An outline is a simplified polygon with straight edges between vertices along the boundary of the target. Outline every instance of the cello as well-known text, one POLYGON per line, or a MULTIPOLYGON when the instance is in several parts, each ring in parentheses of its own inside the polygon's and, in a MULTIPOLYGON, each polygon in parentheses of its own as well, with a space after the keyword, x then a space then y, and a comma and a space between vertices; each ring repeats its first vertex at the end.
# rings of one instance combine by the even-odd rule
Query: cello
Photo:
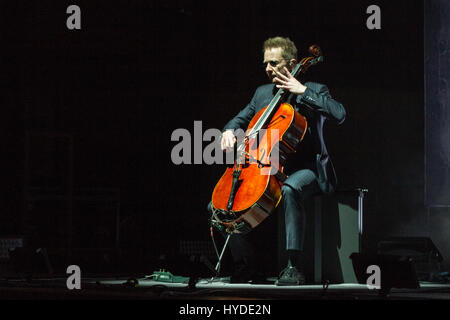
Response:
MULTIPOLYGON (((269 104, 255 115, 250 122, 243 138, 237 143, 235 160, 233 167, 228 167, 216 185, 213 191, 211 204, 212 214, 210 221, 212 226, 225 231, 230 235, 236 233, 248 233, 268 217, 280 203, 281 197, 281 187, 287 177, 283 172, 283 166, 288 156, 296 151, 297 145, 303 140, 308 125, 305 117, 299 113, 288 103, 284 102, 290 93, 280 88, 269 104)), ((295 77, 307 71, 309 67, 323 61, 322 50, 316 45, 312 45, 309 49, 310 56, 302 59, 292 71, 291 75, 295 77)))

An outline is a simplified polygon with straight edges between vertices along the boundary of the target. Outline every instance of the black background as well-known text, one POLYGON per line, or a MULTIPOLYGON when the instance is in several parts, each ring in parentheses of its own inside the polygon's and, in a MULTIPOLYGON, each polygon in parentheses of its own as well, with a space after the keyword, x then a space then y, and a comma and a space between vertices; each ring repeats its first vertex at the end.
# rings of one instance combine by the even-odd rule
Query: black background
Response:
MULTIPOLYGON (((369 249, 385 236, 430 236, 440 222, 430 223, 424 201, 424 79, 423 2, 410 0, 386 1, 242 1, 1 1, 2 71, 2 108, 1 143, 2 147, 0 235, 24 234, 23 217, 28 208, 24 198, 26 132, 59 132, 73 136, 73 185, 75 194, 82 188, 116 188, 120 190, 121 214, 121 246, 127 261, 121 266, 128 270, 149 270, 160 253, 177 252, 180 240, 208 240, 209 232, 205 208, 225 167, 218 165, 174 165, 171 160, 171 133, 178 128, 185 128, 193 134, 194 121, 202 121, 203 129, 220 128, 248 103, 256 87, 267 82, 262 65, 262 42, 269 37, 280 35, 290 37, 297 45, 300 57, 306 56, 308 47, 315 42, 322 47, 325 63, 310 70, 305 79, 326 83, 335 99, 343 103, 347 111, 346 121, 340 126, 328 124, 325 131, 327 146, 337 172, 341 187, 364 186, 370 190, 365 200, 365 246, 369 249), (66 7, 76 3, 81 9, 81 30, 68 30, 66 7), (368 30, 366 7, 376 3, 381 9, 381 30, 368 30)), ((56 143, 45 146, 37 142, 30 148, 34 151, 31 184, 45 188, 63 185, 61 193, 67 192, 66 149, 56 143)), ((64 226, 45 218, 49 211, 41 210, 34 217, 42 223, 35 239, 37 247, 47 232, 64 226)), ((55 204, 51 210, 62 215, 66 212, 55 204)), ((88 228, 78 228, 82 236, 88 236, 88 228)), ((92 223, 92 219, 86 217, 85 225, 92 223)))

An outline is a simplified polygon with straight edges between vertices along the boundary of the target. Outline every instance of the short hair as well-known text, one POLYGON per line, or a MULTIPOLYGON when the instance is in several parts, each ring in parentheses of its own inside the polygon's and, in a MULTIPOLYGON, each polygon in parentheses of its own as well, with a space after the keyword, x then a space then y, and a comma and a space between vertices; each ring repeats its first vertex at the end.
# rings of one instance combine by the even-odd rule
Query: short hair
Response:
POLYGON ((289 60, 293 59, 297 59, 297 49, 293 41, 286 37, 286 38, 278 36, 276 37, 270 38, 265 41, 263 45, 263 54, 267 49, 276 48, 282 48, 283 50, 282 54, 284 59, 289 60))

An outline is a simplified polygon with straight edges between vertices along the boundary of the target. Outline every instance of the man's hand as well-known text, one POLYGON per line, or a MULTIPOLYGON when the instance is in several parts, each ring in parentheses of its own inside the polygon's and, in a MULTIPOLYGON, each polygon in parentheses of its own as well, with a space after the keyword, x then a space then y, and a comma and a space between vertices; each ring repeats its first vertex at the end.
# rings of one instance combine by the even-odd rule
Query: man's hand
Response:
POLYGON ((223 132, 221 140, 221 148, 222 150, 227 152, 232 150, 234 147, 235 142, 236 144, 236 138, 232 130, 225 130, 227 131, 223 132))
POLYGON ((292 93, 298 95, 302 95, 305 91, 307 88, 295 78, 293 77, 286 67, 284 67, 284 71, 286 72, 286 75, 283 74, 275 70, 274 71, 276 75, 277 76, 273 79, 278 83, 275 87, 285 90, 287 90, 292 93))

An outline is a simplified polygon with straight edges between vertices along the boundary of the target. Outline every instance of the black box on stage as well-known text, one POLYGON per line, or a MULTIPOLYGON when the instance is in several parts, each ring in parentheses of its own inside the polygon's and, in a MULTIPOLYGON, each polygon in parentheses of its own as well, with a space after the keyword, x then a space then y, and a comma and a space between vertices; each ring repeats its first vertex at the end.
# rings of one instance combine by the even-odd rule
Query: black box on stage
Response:
POLYGON ((368 279, 372 274, 369 269, 370 266, 378 266, 380 273, 380 285, 382 290, 388 291, 392 288, 420 288, 412 259, 406 256, 400 256, 384 254, 370 254, 354 253, 350 256, 357 279, 359 284, 367 284, 368 279))
POLYGON ((378 243, 377 250, 378 254, 386 254, 404 257, 409 257, 414 264, 418 279, 424 281, 431 281, 434 275, 440 271, 440 264, 443 260, 443 257, 430 238, 424 237, 391 237, 383 240, 378 243))

